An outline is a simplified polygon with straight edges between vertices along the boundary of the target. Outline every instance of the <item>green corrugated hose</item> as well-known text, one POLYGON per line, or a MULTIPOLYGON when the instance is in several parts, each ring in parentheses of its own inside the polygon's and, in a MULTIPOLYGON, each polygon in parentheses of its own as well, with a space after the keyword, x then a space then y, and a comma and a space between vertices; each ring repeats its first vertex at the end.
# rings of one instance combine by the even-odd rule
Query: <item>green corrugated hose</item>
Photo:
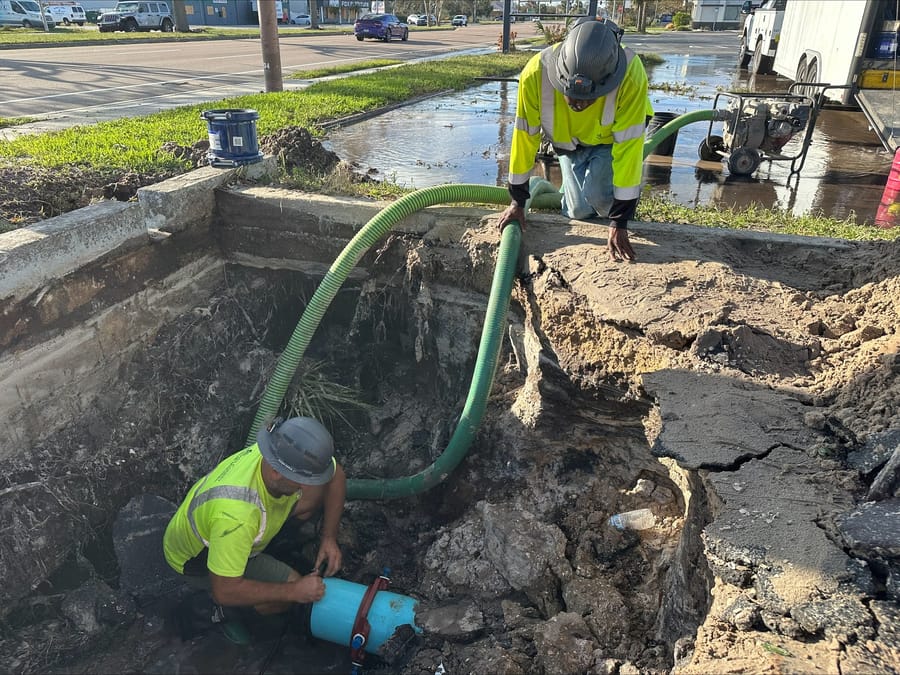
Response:
MULTIPOLYGON (((426 188, 406 195, 377 214, 353 237, 331 266, 307 306, 275 368, 272 378, 265 390, 247 440, 247 446, 255 442, 257 432, 267 420, 275 416, 303 355, 327 309, 352 269, 372 246, 377 242, 398 222, 417 211, 436 204, 463 203, 508 204, 510 195, 504 187, 458 184, 426 188)), ((382 499, 410 496, 427 490, 439 483, 463 460, 483 415, 495 372, 521 239, 519 223, 512 223, 503 231, 472 382, 462 415, 446 449, 430 466, 415 475, 396 479, 348 479, 347 498, 382 499)), ((560 209, 561 193, 547 181, 534 177, 530 183, 531 198, 525 208, 560 209)), ((715 111, 697 111, 679 117, 660 128, 644 145, 645 158, 660 142, 686 124, 711 118, 715 111)))
MULTIPOLYGON (((356 234, 332 264, 307 306, 275 368, 272 378, 266 388, 246 443, 254 443, 258 430, 276 414, 299 363, 328 307, 352 269, 369 249, 398 222, 415 212, 432 205, 463 202, 505 204, 509 201, 509 192, 503 187, 459 184, 426 188, 406 195, 377 214, 356 234)), ((407 496, 429 489, 445 478, 463 458, 483 414, 493 377, 509 300, 521 238, 521 230, 516 222, 503 230, 489 302, 473 379, 465 408, 447 449, 431 466, 418 474, 406 478, 383 480, 348 480, 348 498, 386 498, 407 496)))
POLYGON ((645 159, 661 142, 676 132, 685 125, 695 122, 702 121, 708 121, 714 119, 720 119, 728 111, 709 109, 695 111, 681 115, 657 129, 653 135, 645 141, 643 149, 643 155, 645 159))

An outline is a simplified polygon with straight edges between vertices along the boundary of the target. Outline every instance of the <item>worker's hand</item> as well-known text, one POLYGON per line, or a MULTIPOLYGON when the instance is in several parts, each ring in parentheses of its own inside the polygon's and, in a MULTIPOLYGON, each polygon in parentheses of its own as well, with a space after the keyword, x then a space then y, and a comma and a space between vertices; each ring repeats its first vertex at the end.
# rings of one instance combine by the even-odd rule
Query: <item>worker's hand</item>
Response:
POLYGON ((330 537, 323 537, 320 544, 315 565, 316 570, 321 569, 322 564, 328 561, 324 573, 325 578, 335 575, 341 568, 342 560, 342 554, 338 545, 335 539, 330 537))
POLYGON ((634 261, 636 256, 630 243, 627 229, 610 226, 608 238, 608 249, 611 261, 634 261))
POLYGON ((501 215, 498 222, 498 227, 501 232, 512 221, 517 221, 523 231, 526 229, 525 214, 525 209, 519 206, 516 202, 512 202, 510 205, 501 215))
POLYGON ((315 602, 321 599, 325 593, 325 586, 321 576, 316 572, 300 577, 300 579, 293 583, 294 589, 291 599, 295 602, 305 604, 315 602))

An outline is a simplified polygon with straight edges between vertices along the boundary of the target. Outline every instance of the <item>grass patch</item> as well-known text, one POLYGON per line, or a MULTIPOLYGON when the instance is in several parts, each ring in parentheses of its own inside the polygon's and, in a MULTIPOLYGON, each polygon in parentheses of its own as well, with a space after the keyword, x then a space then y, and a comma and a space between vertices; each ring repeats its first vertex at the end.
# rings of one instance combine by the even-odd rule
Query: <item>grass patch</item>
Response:
POLYGON ((374 60, 342 64, 333 66, 297 71, 293 72, 289 76, 290 79, 311 79, 363 70, 387 67, 403 63, 403 60, 393 59, 372 59, 374 60))
MULTIPOLYGON (((136 40, 187 41, 260 38, 259 28, 243 28, 227 29, 212 27, 194 28, 189 33, 173 32, 166 33, 158 31, 128 33, 124 32, 100 33, 96 26, 77 27, 60 25, 47 33, 42 30, 8 26, 0 28, 0 49, 4 46, 39 45, 54 45, 70 43, 99 42, 114 44, 132 42, 136 40)), ((300 39, 329 34, 351 34, 353 25, 343 25, 314 30, 306 28, 302 29, 284 26, 279 27, 279 39, 300 39)))
POLYGON ((0 128, 16 126, 23 124, 29 123, 35 121, 36 118, 28 117, 12 117, 8 118, 0 117, 0 128))
MULTIPOLYGON (((217 108, 251 108, 259 111, 258 131, 261 136, 292 126, 305 127, 316 135, 321 124, 403 101, 415 96, 447 90, 462 90, 475 84, 478 76, 516 76, 533 53, 515 52, 473 56, 461 56, 436 61, 401 65, 391 69, 315 83, 301 91, 249 95, 175 109, 140 118, 123 119, 0 142, 0 164, 39 167, 43 170, 64 166, 69 170, 115 170, 151 172, 188 170, 188 164, 159 149, 168 140, 187 147, 206 136, 206 124, 200 117, 201 110, 217 108)), ((787 212, 761 205, 743 209, 681 206, 666 200, 665 195, 646 193, 639 203, 638 216, 641 220, 861 240, 892 240, 900 237, 900 229, 886 230, 856 223, 854 219, 838 220, 818 215, 793 216, 787 212)), ((361 183, 337 172, 327 176, 309 175, 296 171, 284 178, 285 183, 297 188, 332 194, 348 194, 389 200, 411 191, 390 181, 361 183)), ((390 60, 373 60, 357 66, 371 68, 390 60)), ((16 118, 0 118, 0 123, 11 124, 16 118)), ((322 69, 330 74, 340 70, 322 69)))
POLYGON ((894 240, 900 238, 900 228, 884 229, 858 224, 853 216, 843 220, 827 217, 821 214, 809 214, 797 216, 778 208, 756 204, 745 208, 700 206, 690 207, 672 203, 666 199, 665 194, 644 194, 641 198, 637 211, 638 220, 687 224, 706 227, 758 231, 805 236, 829 237, 855 241, 894 240))
POLYGON ((657 54, 653 53, 638 53, 637 55, 641 60, 645 67, 649 67, 661 64, 665 62, 665 60, 657 54))
POLYGON ((529 54, 497 54, 481 56, 461 56, 437 61, 403 65, 393 69, 316 83, 301 91, 254 94, 170 110, 139 118, 126 118, 0 142, 0 159, 44 167, 78 165, 99 168, 118 168, 144 172, 162 171, 188 167, 186 163, 159 149, 168 140, 187 147, 206 137, 206 126, 199 116, 203 110, 225 108, 250 108, 259 111, 258 134, 266 135, 288 126, 302 126, 313 132, 325 122, 404 101, 415 96, 447 90, 461 90, 473 85, 478 76, 509 76, 519 73, 529 54))
POLYGON ((694 86, 676 82, 672 83, 666 82, 660 83, 649 83, 648 88, 653 91, 660 91, 671 95, 684 96, 692 99, 697 93, 698 89, 694 86))

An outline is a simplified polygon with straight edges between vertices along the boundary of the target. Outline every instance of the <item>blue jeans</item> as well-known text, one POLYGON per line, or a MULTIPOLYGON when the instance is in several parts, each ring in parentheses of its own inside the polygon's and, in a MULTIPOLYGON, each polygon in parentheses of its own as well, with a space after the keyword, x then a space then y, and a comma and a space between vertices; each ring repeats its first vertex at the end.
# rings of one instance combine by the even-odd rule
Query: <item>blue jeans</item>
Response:
POLYGON ((598 145, 587 147, 581 147, 572 153, 558 156, 562 180, 562 214, 568 218, 583 219, 598 215, 606 218, 613 201, 612 145, 598 145))

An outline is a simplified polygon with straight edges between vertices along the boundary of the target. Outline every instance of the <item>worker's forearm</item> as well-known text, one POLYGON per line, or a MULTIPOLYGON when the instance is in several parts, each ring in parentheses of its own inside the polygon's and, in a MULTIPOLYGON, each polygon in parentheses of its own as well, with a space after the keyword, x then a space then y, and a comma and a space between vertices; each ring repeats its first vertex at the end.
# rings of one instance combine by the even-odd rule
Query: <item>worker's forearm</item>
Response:
POLYGON ((272 583, 243 578, 229 578, 223 582, 221 577, 218 584, 214 576, 212 586, 212 594, 216 603, 225 606, 249 606, 267 603, 288 601, 299 602, 295 598, 297 591, 297 583, 272 583))

